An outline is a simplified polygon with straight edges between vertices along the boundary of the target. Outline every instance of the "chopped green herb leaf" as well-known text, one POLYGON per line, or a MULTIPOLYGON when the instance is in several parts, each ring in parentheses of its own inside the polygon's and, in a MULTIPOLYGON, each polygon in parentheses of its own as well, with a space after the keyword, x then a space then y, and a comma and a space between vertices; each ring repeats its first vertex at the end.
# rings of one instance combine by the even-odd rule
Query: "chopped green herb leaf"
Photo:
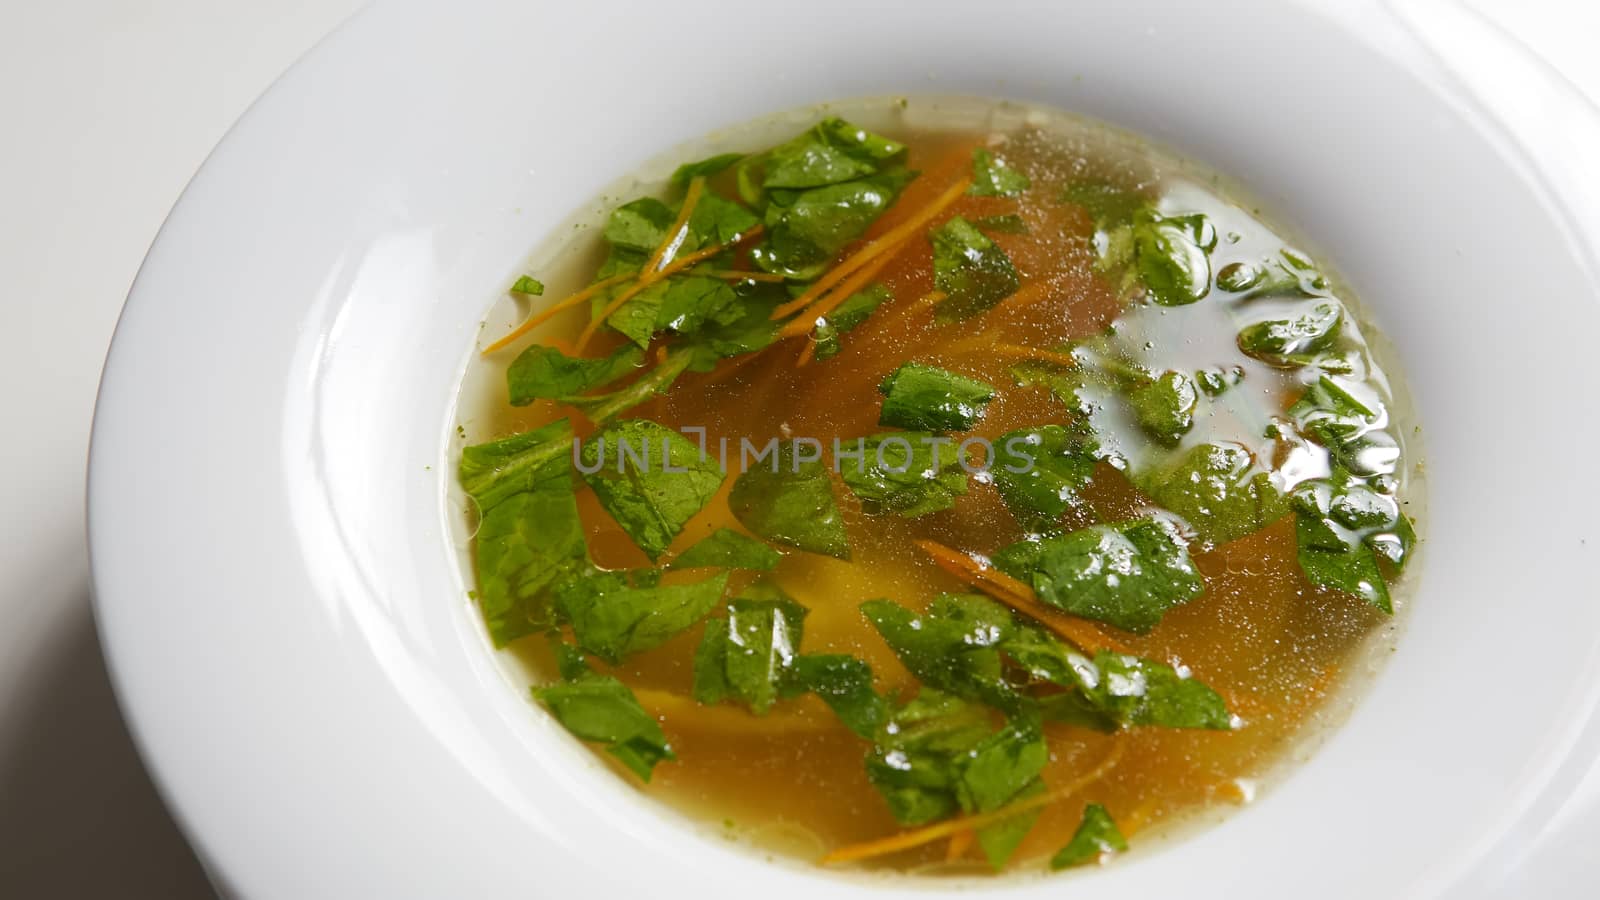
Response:
POLYGON ((1166 611, 1200 595, 1204 585, 1180 535, 1171 523, 1153 516, 1114 525, 1097 525, 1062 535, 1012 545, 995 554, 994 563, 1003 571, 1031 585, 1041 601, 1078 615, 1142 634, 1153 628, 1166 611))
POLYGON ((606 510, 652 560, 660 557, 687 522, 714 496, 725 477, 719 465, 681 435, 650 420, 636 419, 607 425, 584 443, 581 454, 583 476, 606 510))
POLYGON ((972 168, 972 182, 966 193, 973 196, 1015 196, 1030 188, 1031 182, 1025 174, 1008 166, 1004 160, 996 158, 989 150, 979 148, 973 151, 972 168))
POLYGON ((1036 720, 1015 717, 998 731, 991 731, 984 711, 925 688, 918 698, 895 713, 867 761, 868 778, 887 800, 891 811, 902 825, 922 824, 961 811, 990 811, 1003 805, 1034 783, 1049 754, 1036 720))
POLYGON ((1148 434, 1167 445, 1175 445, 1193 428, 1198 396, 1193 380, 1181 372, 1169 370, 1128 390, 1127 397, 1140 424, 1148 434))
POLYGON ((781 560, 781 554, 759 541, 727 528, 719 528, 709 536, 685 550, 670 562, 667 569, 703 567, 712 567, 767 571, 775 567, 781 560))
POLYGON ((901 156, 905 149, 904 145, 874 134, 836 117, 831 117, 767 153, 762 184, 766 189, 781 188, 798 189, 819 187, 853 180, 879 172, 886 163, 901 156))
POLYGON ((1108 855, 1127 851, 1128 846, 1126 840, 1103 805, 1090 803, 1085 809, 1082 820, 1072 839, 1050 860, 1050 867, 1055 870, 1101 861, 1108 855))
POLYGON ((796 441, 770 443, 770 461, 763 457, 751 461, 734 482, 728 501, 731 512, 741 524, 763 538, 798 549, 848 560, 850 555, 848 538, 832 492, 832 483, 818 450, 815 459, 802 455, 796 441))
POLYGON ((1237 338, 1238 347, 1246 354, 1275 366, 1290 367, 1304 365, 1312 361, 1316 353, 1330 347, 1338 338, 1343 317, 1342 307, 1336 301, 1324 300, 1309 304, 1304 313, 1293 318, 1262 321, 1247 326, 1240 331, 1237 338))
POLYGON ((1066 512, 1084 505, 1080 492, 1090 481, 1095 470, 1097 455, 1094 448, 1079 435, 1061 426, 1047 425, 1005 433, 997 442, 997 464, 990 467, 994 485, 1008 508, 1021 524, 1028 529, 1046 530, 1055 525, 1066 512))
POLYGON ((1211 281, 1209 253, 1216 243, 1216 234, 1206 217, 1199 214, 1168 217, 1147 210, 1137 217, 1133 233, 1138 272, 1153 300, 1159 304, 1169 306, 1187 305, 1201 299, 1209 292, 1211 281))
POLYGON ((637 347, 623 346, 608 357, 596 359, 569 357, 556 348, 537 344, 529 347, 518 356, 508 368, 507 375, 510 401, 513 406, 524 406, 540 399, 565 400, 614 381, 633 371, 643 363, 643 354, 637 347))
POLYGON ((893 514, 910 518, 952 508, 956 498, 966 492, 968 480, 957 444, 953 440, 923 432, 892 432, 861 439, 854 459, 846 461, 842 454, 838 463, 843 481, 861 501, 864 510, 871 515, 893 514))
POLYGON ((491 637, 497 647, 550 626, 554 618, 548 604, 548 590, 584 565, 586 545, 573 492, 570 462, 559 456, 543 471, 544 479, 525 492, 515 494, 490 508, 480 519, 475 545, 479 603, 491 637))
POLYGON ((824 318, 816 327, 813 336, 816 343, 815 358, 820 361, 836 355, 841 349, 840 336, 853 330, 865 321, 878 307, 891 298, 890 292, 882 284, 875 284, 853 294, 824 318))
POLYGON ((533 696, 548 708, 566 729, 579 739, 603 744, 610 753, 643 780, 648 781, 656 763, 676 758, 658 722, 645 711, 629 688, 616 678, 589 673, 572 680, 533 689, 533 696))
POLYGON ((901 169, 893 169, 854 180, 800 191, 772 191, 765 215, 767 239, 751 251, 751 259, 763 270, 798 279, 809 279, 819 275, 839 251, 862 235, 871 224, 889 208, 916 173, 901 169))
POLYGON ((646 348, 657 331, 667 331, 681 335, 692 334, 708 323, 734 320, 743 316, 733 286, 720 279, 690 274, 658 280, 631 298, 608 317, 605 322, 641 348, 646 348))
POLYGON ((1286 514, 1289 510, 1283 496, 1249 450, 1238 444, 1206 443, 1191 448, 1172 466, 1140 479, 1140 485, 1158 504, 1187 520, 1201 540, 1213 545, 1225 543, 1255 532, 1286 514))
POLYGON ((723 153, 701 160, 681 165, 674 172, 671 178, 672 183, 680 188, 686 186, 694 177, 708 177, 718 174, 743 159, 745 154, 735 153, 723 153))
POLYGON ((484 513, 510 496, 535 489, 552 477, 561 460, 571 458, 572 429, 567 419, 561 419, 531 431, 487 443, 464 448, 458 472, 462 486, 477 503, 480 513, 484 513))
POLYGON ((776 596, 760 599, 741 597, 727 603, 725 617, 710 620, 695 656, 693 694, 697 701, 711 705, 730 699, 745 705, 758 715, 764 714, 778 697, 789 668, 796 661, 803 631, 803 622, 808 610, 774 588, 776 596))
POLYGON ((926 431, 967 431, 982 417, 984 408, 995 394, 995 389, 987 383, 943 369, 915 362, 906 362, 885 378, 878 391, 885 396, 878 425, 926 431))
POLYGON ((956 215, 929 236, 933 246, 935 288, 947 295, 937 308, 937 315, 943 321, 965 319, 988 310, 1019 289, 1020 280, 1010 258, 991 240, 964 218, 956 215))
POLYGON ((578 645, 585 651, 614 664, 635 653, 650 649, 694 625, 716 605, 724 593, 728 576, 724 573, 700 582, 665 586, 651 583, 649 576, 640 581, 623 572, 599 572, 566 581, 555 589, 555 608, 571 626, 578 645))
POLYGON ((887 714, 886 703, 873 687, 873 676, 870 666, 862 660, 843 654, 808 654, 796 658, 791 668, 785 694, 803 691, 814 693, 826 703, 845 726, 859 736, 870 739, 876 735, 887 714))
POLYGON ((543 295, 545 288, 542 282, 527 276, 520 276, 510 289, 510 292, 530 296, 539 296, 543 295))

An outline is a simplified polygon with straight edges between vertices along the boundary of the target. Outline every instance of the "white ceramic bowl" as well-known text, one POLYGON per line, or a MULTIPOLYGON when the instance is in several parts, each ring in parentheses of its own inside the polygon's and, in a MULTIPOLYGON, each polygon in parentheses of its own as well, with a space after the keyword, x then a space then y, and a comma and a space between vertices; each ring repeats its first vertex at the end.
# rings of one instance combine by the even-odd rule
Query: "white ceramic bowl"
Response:
POLYGON ((329 39, 251 109, 194 180, 152 249, 115 336, 97 412, 91 467, 91 534, 99 619, 121 700, 164 793, 223 890, 256 897, 655 896, 770 898, 927 892, 927 884, 857 882, 767 862, 698 836, 617 780, 501 679, 465 596, 448 531, 446 439, 460 376, 486 309, 531 246, 604 184, 682 141, 772 111, 838 97, 930 91, 1008 96, 1067 108, 1137 130, 1245 181, 1354 282, 1403 360, 1426 436, 1430 507, 1422 582, 1404 641, 1348 724, 1265 799, 1217 826, 1073 879, 994 882, 997 894, 1219 897, 1507 896, 1548 881, 1542 896, 1591 896, 1595 873, 1568 851, 1600 836, 1591 808, 1600 623, 1595 400, 1600 384, 1587 344, 1600 330, 1592 245, 1574 224, 1596 207, 1559 203, 1549 154, 1526 154, 1399 17, 1373 8, 1322 10, 1284 3, 1119 3, 925 2, 902 8, 828 0, 768 6, 683 0, 651 6, 399 3, 370 9, 329 39))

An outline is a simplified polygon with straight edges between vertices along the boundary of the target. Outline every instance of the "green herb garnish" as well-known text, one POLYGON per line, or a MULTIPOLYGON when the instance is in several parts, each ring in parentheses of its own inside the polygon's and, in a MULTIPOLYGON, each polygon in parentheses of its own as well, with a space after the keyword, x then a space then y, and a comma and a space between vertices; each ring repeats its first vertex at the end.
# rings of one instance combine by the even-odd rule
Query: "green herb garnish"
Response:
POLYGON ((1081 822, 1070 841, 1051 858, 1050 867, 1055 870, 1101 861, 1109 855, 1126 851, 1128 847, 1126 840, 1103 805, 1091 803, 1085 808, 1081 822))
POLYGON ((1167 610, 1199 596, 1204 585, 1175 526, 1163 519, 1148 517, 1114 525, 1097 525, 1062 535, 1012 545, 996 553, 994 563, 1003 571, 1031 585, 1041 601, 1078 615, 1141 634, 1153 628, 1167 610))
POLYGON ((934 282, 936 289, 946 295, 937 308, 937 316, 944 321, 965 319, 988 310, 1018 290, 1021 282, 1011 260, 995 243, 964 218, 956 215, 929 236, 933 246, 934 282))
POLYGON ((796 442, 771 442, 767 455, 753 461, 736 479, 728 499, 730 511, 744 526, 767 540, 806 551, 848 560, 850 556, 848 538, 832 492, 832 483, 819 449, 815 457, 803 457, 796 442))
POLYGON ((958 496, 966 493, 968 480, 957 444, 951 439, 924 432, 892 432, 859 439, 852 459, 841 458, 838 463, 843 481, 861 501, 864 510, 871 515, 893 514, 908 518, 913 518, 953 507, 958 496))
POLYGON ((970 430, 981 417, 984 408, 995 395, 995 389, 987 383, 943 369, 915 362, 906 362, 886 377, 878 388, 884 397, 878 425, 925 431, 956 432, 970 430))
POLYGON ((633 419, 607 425, 584 443, 581 454, 583 476, 606 510, 652 560, 658 558, 682 530, 685 524, 706 505, 721 485, 725 474, 715 460, 705 457, 697 446, 678 433, 649 420, 633 419))

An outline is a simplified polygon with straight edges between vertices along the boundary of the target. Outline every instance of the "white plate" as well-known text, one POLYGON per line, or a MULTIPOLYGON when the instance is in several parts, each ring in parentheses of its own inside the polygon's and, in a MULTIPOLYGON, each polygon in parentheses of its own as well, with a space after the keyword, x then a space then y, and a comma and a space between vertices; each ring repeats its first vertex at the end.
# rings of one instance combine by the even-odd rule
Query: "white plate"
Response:
POLYGON ((97 411, 91 467, 91 533, 98 611, 111 667, 138 740, 168 799, 224 890, 265 897, 624 895, 790 897, 825 886, 837 896, 888 891, 760 860, 696 835, 633 793, 501 681, 463 591, 446 526, 447 436, 459 376, 486 308, 530 247, 606 182, 684 140, 767 112, 836 97, 928 91, 1003 95, 1061 106, 1138 130, 1246 181, 1353 281, 1402 357, 1427 435, 1430 510, 1421 586, 1405 640, 1349 723, 1279 788, 1221 825, 1071 881, 994 882, 994 889, 1041 897, 1079 889, 1133 897, 1513 896, 1529 880, 1555 885, 1542 896, 1592 896, 1593 870, 1541 849, 1600 839, 1581 783, 1595 756, 1600 620, 1596 375, 1587 346, 1600 329, 1592 251, 1552 193, 1549 158, 1521 153, 1396 17, 1368 9, 1333 14, 1282 3, 1120 3, 924 2, 904 9, 831 0, 770 6, 686 1, 620 9, 607 4, 384 5, 360 15, 293 70, 243 118, 192 183, 151 252, 117 331, 97 411))

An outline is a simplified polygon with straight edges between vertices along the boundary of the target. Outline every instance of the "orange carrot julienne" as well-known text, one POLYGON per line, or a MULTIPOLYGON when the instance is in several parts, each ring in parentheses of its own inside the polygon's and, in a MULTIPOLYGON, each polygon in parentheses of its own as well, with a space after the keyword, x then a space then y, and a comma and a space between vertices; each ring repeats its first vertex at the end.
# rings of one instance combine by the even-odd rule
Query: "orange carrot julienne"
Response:
POLYGON ((527 332, 560 312, 577 305, 588 299, 600 290, 635 277, 635 273, 622 273, 596 282, 558 302, 530 316, 509 333, 492 343, 481 351, 482 355, 494 352, 506 346, 527 332))
POLYGON ((1043 604, 1029 585, 967 555, 934 541, 919 539, 914 542, 944 570, 994 598, 1031 617, 1087 652, 1111 650, 1121 653, 1127 652, 1126 646, 1101 632, 1093 623, 1043 604))
POLYGON ((649 286, 689 267, 747 241, 762 233, 763 225, 757 224, 725 243, 706 247, 681 257, 677 257, 660 269, 640 277, 639 281, 613 298, 601 312, 592 319, 575 342, 575 351, 581 353, 601 323, 625 303, 649 286))
POLYGON ((961 196, 971 182, 970 176, 958 180, 921 212, 874 240, 821 277, 800 296, 776 308, 772 315, 772 319, 781 319, 809 305, 842 280, 878 256, 899 246, 961 196))
POLYGON ((991 812, 965 816, 911 831, 839 848, 825 855, 819 862, 824 865, 863 860, 909 849, 967 830, 975 830, 1015 816, 1068 798, 1098 781, 1119 761, 1123 746, 1119 741, 1101 762, 1083 776, 1059 788, 1023 799, 991 812))
POLYGON ((976 833, 974 829, 966 829, 950 836, 945 858, 948 863, 961 859, 969 852, 975 841, 976 833))
POLYGON ((659 270, 666 259, 677 251, 687 237, 687 225, 704 189, 705 181, 704 176, 694 176, 689 183, 679 213, 662 242, 656 249, 643 269, 646 274, 659 270))
POLYGON ((838 288, 807 309, 779 330, 777 339, 792 337, 809 332, 819 321, 862 288, 896 256, 897 252, 885 252, 873 261, 859 269, 850 277, 841 283, 838 288))

